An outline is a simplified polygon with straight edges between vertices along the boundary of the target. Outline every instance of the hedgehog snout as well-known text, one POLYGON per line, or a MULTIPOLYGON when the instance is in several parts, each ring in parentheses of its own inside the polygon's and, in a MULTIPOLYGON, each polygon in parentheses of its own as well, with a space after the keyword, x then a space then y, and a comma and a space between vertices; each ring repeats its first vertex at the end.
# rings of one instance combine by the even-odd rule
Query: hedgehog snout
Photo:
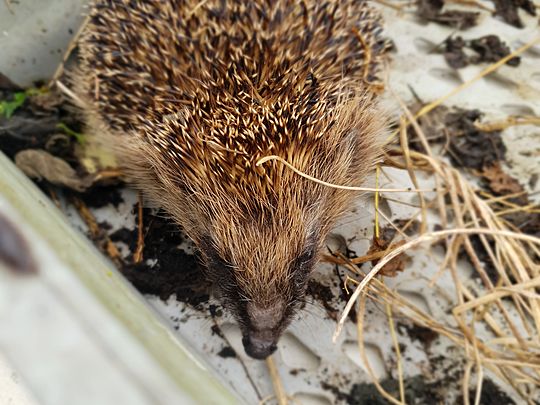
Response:
POLYGON ((263 305, 252 303, 247 303, 247 313, 249 320, 247 328, 244 331, 244 335, 242 340, 246 353, 250 356, 257 359, 264 359, 273 353, 277 347, 277 343, 284 325, 284 310, 286 306, 282 300, 277 300, 269 304, 263 305))
POLYGON ((277 342, 279 335, 275 331, 268 329, 270 330, 256 331, 250 331, 242 340, 243 345, 246 352, 250 357, 261 360, 266 358, 272 354, 277 348, 277 342))

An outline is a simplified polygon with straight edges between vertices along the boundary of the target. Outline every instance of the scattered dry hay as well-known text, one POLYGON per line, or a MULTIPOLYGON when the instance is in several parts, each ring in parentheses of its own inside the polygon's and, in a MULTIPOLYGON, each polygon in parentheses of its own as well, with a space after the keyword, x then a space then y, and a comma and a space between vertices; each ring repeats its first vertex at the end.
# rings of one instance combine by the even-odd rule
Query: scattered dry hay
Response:
MULTIPOLYGON (((425 106, 415 117, 400 100, 404 112, 399 129, 399 146, 389 149, 385 165, 407 170, 414 185, 418 187, 415 173, 424 172, 433 177, 436 185, 436 197, 430 200, 419 191, 421 208, 417 216, 421 223, 417 235, 400 244, 392 244, 368 274, 363 273, 357 263, 363 262, 362 257, 353 261, 341 256, 331 260, 343 265, 357 276, 356 280, 347 279, 358 285, 351 296, 334 335, 336 340, 350 311, 356 304, 358 313, 357 323, 359 348, 365 364, 379 392, 393 404, 405 404, 405 396, 402 358, 394 327, 394 314, 408 318, 417 325, 428 328, 445 337, 462 349, 467 361, 463 374, 462 393, 465 404, 480 404, 484 371, 488 370, 514 389, 527 403, 534 404, 532 393, 540 384, 540 238, 524 234, 502 216, 502 210, 509 207, 494 203, 508 200, 514 196, 492 197, 480 191, 458 171, 434 154, 416 118, 429 112, 453 95, 470 85, 471 80, 439 100, 425 106), (455 296, 451 322, 446 323, 427 314, 376 277, 379 271, 394 258, 412 248, 442 242, 446 248, 446 255, 437 274, 429 283, 434 289, 442 272, 450 272, 455 288, 455 296), (374 297, 385 306, 397 358, 400 398, 394 398, 379 384, 367 359, 363 340, 365 307, 368 298, 374 297), (472 290, 457 269, 458 254, 464 250, 484 286, 478 291, 472 290), (476 237, 487 254, 498 275, 496 283, 488 276, 471 238, 476 237), (443 231, 427 232, 430 226, 426 222, 428 209, 436 212, 443 231), (408 137, 412 130, 417 135, 426 153, 421 153, 408 149, 408 137), (488 340, 480 338, 475 332, 480 324, 495 337, 488 340), (470 399, 469 389, 474 380, 476 396, 470 399)), ((510 58, 536 43, 538 39, 489 67, 472 81, 490 73, 510 58)), ((527 212, 532 207, 512 204, 512 210, 527 212)), ((377 216, 375 233, 377 234, 379 220, 377 216)))

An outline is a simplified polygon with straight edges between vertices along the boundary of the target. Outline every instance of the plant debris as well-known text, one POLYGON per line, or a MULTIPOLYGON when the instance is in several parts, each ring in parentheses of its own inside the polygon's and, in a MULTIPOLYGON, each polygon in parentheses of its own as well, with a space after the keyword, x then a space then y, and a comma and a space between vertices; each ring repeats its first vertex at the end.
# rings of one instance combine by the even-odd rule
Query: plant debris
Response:
POLYGON ((28 149, 18 152, 15 156, 15 163, 25 174, 31 178, 38 180, 46 180, 52 184, 66 187, 81 192, 89 188, 93 183, 94 176, 82 176, 75 171, 68 163, 60 158, 54 156, 44 150, 28 149))
MULTIPOLYGON (((394 258, 389 262, 383 266, 379 273, 380 274, 389 277, 396 277, 398 273, 403 272, 408 258, 406 254, 402 253, 394 258)), ((406 241, 400 241, 391 245, 391 240, 386 240, 382 238, 378 238, 374 236, 371 245, 365 255, 370 255, 379 252, 385 252, 396 248, 404 244, 406 241)), ((371 261, 373 266, 374 266, 379 262, 379 258, 371 261)))
MULTIPOLYGON (((524 190, 520 183, 515 179, 503 171, 500 162, 493 162, 491 165, 485 166, 482 169, 480 174, 486 182, 487 186, 495 195, 499 196, 509 194, 514 194, 523 192, 524 190)), ((524 196, 526 201, 528 199, 524 196)))
MULTIPOLYGON (((494 63, 511 53, 510 49, 497 35, 488 35, 477 39, 465 40, 460 36, 447 38, 444 43, 445 46, 444 55, 446 61, 449 66, 455 69, 459 69, 467 66, 471 64, 488 63, 494 63), (467 48, 474 52, 473 54, 467 53, 467 48)), ((506 62, 506 64, 513 67, 519 66, 520 62, 520 57, 515 57, 506 62)))
POLYGON ((423 19, 443 25, 449 26, 461 30, 465 30, 477 25, 480 13, 460 10, 447 10, 443 11, 444 4, 444 0, 419 0, 417 11, 418 16, 423 19))
MULTIPOLYGON (((368 256, 392 250, 404 244, 403 240, 393 243, 392 242, 397 234, 397 230, 393 226, 400 228, 406 224, 407 220, 398 220, 394 226, 388 225, 381 229, 380 236, 378 237, 374 236, 371 245, 365 255, 368 256)), ((379 274, 389 277, 396 277, 398 273, 404 271, 407 262, 410 258, 405 254, 400 254, 384 266, 381 270, 379 274)), ((413 229, 414 228, 418 229, 419 224, 418 221, 414 221, 406 231, 410 234, 413 229)), ((374 267, 379 261, 379 259, 374 259, 370 261, 374 267)))
POLYGON ((23 105, 26 100, 27 96, 26 96, 25 92, 15 92, 12 96, 11 100, 4 100, 0 102, 0 115, 2 115, 7 119, 11 118, 14 113, 17 109, 23 105))
MULTIPOLYGON (((419 121, 420 126, 433 145, 440 142, 446 144, 443 153, 450 157, 454 166, 459 167, 480 170, 505 158, 506 148, 502 140, 500 131, 483 131, 474 124, 484 115, 478 110, 467 110, 455 107, 451 108, 442 106, 435 109, 429 117, 422 117, 419 121)), ((410 148, 423 152, 423 148, 412 135, 410 142, 410 148)))
POLYGON ((522 21, 518 13, 518 10, 521 9, 525 10, 528 14, 532 16, 536 16, 536 7, 532 0, 492 0, 495 6, 495 15, 500 17, 505 22, 518 28, 523 28, 524 26, 522 21))
POLYGON ((22 92, 11 90, 0 89, 0 100, 13 100, 16 94, 24 94, 24 102, 13 109, 12 104, 8 109, 11 115, 8 119, 5 113, 0 115, 0 144, 1 150, 13 159, 18 152, 27 149, 42 149, 57 157, 64 159, 74 166, 78 166, 78 160, 75 154, 75 147, 78 141, 73 134, 64 132, 69 129, 76 133, 81 129, 82 125, 74 114, 68 110, 59 94, 40 90, 26 90, 22 92))

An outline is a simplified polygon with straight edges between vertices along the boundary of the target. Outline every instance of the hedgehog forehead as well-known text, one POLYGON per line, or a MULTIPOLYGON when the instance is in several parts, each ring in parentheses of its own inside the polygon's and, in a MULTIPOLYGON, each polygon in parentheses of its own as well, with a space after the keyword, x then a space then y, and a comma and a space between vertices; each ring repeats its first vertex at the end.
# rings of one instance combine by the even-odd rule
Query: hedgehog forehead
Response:
POLYGON ((172 102, 161 113, 161 117, 153 131, 148 127, 147 138, 168 157, 180 167, 195 171, 197 175, 205 174, 211 177, 224 177, 228 181, 233 177, 244 176, 246 181, 252 181, 251 175, 266 177, 265 168, 256 168, 256 163, 261 157, 273 154, 293 155, 303 153, 306 145, 310 145, 315 150, 313 143, 324 135, 329 123, 324 118, 333 107, 322 101, 313 105, 309 104, 309 98, 301 101, 285 97, 256 98, 246 93, 239 95, 229 93, 216 89, 205 103, 195 96, 188 106, 175 106, 172 102))
POLYGON ((278 201, 276 206, 256 207, 252 212, 241 214, 237 212, 230 215, 223 213, 216 215, 213 226, 215 234, 219 236, 220 240, 215 242, 220 245, 222 252, 234 261, 239 261, 246 256, 254 256, 261 260, 265 255, 273 255, 280 260, 287 260, 302 250, 313 231, 314 225, 314 220, 318 215, 310 210, 292 203, 282 203, 278 201), (252 251, 254 254, 245 254, 252 251), (238 257, 233 256, 238 253, 238 257))

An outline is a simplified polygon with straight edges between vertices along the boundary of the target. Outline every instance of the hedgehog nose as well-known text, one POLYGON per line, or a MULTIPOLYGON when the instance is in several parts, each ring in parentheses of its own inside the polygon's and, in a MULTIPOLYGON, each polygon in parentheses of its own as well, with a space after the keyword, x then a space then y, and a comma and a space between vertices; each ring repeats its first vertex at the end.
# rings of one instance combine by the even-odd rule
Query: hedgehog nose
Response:
POLYGON ((251 333, 244 337, 242 341, 246 352, 250 357, 261 360, 266 358, 269 356, 277 349, 276 340, 272 331, 259 331, 261 332, 251 333))

